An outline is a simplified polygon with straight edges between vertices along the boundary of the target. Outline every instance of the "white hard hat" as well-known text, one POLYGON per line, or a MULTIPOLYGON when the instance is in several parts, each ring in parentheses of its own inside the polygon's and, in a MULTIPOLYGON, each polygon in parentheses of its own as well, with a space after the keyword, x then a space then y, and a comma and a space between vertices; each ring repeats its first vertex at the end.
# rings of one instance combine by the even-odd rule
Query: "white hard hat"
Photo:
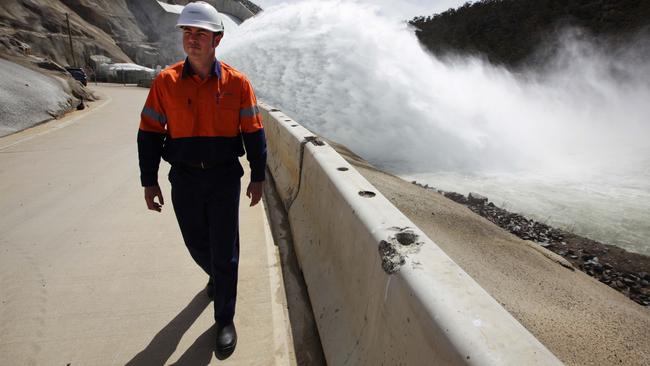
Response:
POLYGON ((214 32, 224 32, 224 27, 220 15, 216 9, 211 5, 202 1, 198 1, 187 4, 183 9, 178 19, 176 27, 180 28, 186 26, 201 28, 214 32))

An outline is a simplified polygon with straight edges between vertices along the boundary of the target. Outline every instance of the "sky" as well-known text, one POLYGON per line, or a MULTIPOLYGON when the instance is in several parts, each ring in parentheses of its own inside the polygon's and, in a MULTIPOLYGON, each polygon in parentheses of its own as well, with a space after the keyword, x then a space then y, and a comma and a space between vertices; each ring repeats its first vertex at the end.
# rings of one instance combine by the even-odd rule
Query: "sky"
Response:
MULTIPOLYGON (((385 10, 387 14, 393 15, 401 19, 410 19, 416 16, 425 15, 430 15, 445 11, 450 8, 457 8, 469 0, 378 0, 347 0, 357 2, 370 4, 378 6, 385 10)), ((255 3, 263 8, 267 8, 271 6, 283 3, 295 3, 302 0, 251 0, 255 3)))

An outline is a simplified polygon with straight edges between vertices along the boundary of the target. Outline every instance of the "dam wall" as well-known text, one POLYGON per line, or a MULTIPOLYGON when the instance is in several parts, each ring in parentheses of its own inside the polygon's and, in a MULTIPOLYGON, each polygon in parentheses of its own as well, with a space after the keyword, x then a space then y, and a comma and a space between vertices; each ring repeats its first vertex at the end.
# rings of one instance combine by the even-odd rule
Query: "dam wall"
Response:
POLYGON ((432 365, 558 365, 562 363, 388 200, 329 145, 278 109, 260 101, 268 144, 268 167, 289 219, 296 255, 305 280, 327 363, 333 365, 432 365))

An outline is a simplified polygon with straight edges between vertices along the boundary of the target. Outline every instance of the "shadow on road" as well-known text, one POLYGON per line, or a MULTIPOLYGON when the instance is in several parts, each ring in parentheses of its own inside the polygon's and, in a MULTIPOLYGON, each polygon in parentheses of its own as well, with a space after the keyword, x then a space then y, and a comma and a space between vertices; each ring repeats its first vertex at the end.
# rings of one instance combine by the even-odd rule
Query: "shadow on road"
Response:
MULTIPOLYGON (((200 291, 184 309, 162 329, 156 334, 146 348, 140 352, 129 361, 125 366, 150 366, 165 365, 170 357, 176 349, 183 335, 196 320, 209 304, 210 300, 203 291, 200 291)), ((176 365, 208 365, 212 357, 212 353, 214 350, 214 325, 203 333, 188 349, 179 359, 176 365)))
POLYGON ((178 360, 177 362, 172 365, 176 366, 196 366, 209 365, 215 348, 216 330, 216 326, 214 325, 207 329, 187 350, 178 360))

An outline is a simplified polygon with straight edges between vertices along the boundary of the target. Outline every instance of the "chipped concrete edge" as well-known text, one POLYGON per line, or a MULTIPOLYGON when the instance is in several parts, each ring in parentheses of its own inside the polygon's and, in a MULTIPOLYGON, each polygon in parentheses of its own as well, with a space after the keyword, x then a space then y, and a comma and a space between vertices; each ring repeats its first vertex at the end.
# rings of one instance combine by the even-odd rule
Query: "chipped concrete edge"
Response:
POLYGON ((260 102, 268 141, 269 168, 288 213, 297 256, 307 284, 325 355, 329 364, 429 364, 434 360, 441 364, 468 365, 493 365, 507 364, 550 365, 562 363, 458 266, 429 238, 396 208, 332 148, 298 123, 277 109, 260 102))

